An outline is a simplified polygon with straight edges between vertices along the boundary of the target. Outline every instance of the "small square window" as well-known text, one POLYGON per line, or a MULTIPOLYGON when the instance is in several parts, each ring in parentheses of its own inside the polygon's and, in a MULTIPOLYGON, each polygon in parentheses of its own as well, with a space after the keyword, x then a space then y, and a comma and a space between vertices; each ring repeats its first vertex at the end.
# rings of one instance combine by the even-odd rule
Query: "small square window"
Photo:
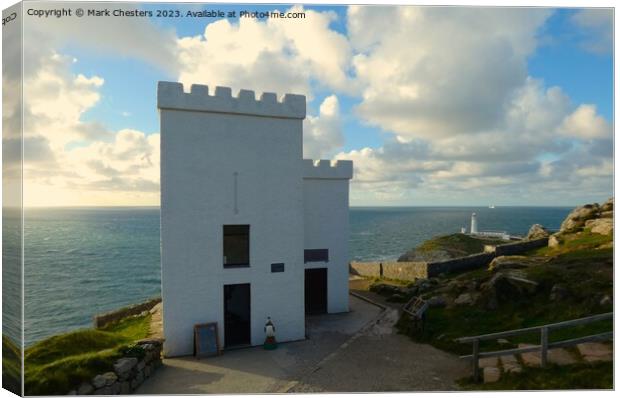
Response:
POLYGON ((304 252, 304 263, 313 262, 329 262, 329 253, 328 249, 305 249, 304 252))
POLYGON ((249 267, 250 262, 249 259, 249 233, 250 225, 223 225, 223 261, 224 267, 249 267))

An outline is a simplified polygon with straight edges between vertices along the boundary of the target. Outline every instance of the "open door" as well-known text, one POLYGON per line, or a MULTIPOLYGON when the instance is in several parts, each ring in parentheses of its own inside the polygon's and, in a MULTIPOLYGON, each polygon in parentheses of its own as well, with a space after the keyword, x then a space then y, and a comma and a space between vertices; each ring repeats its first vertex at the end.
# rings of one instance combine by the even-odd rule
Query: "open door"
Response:
POLYGON ((250 284, 224 285, 224 344, 226 348, 237 346, 251 345, 251 314, 250 291, 250 284))
POLYGON ((305 269, 305 307, 306 315, 322 314, 327 312, 327 268, 317 268, 313 269, 305 269))

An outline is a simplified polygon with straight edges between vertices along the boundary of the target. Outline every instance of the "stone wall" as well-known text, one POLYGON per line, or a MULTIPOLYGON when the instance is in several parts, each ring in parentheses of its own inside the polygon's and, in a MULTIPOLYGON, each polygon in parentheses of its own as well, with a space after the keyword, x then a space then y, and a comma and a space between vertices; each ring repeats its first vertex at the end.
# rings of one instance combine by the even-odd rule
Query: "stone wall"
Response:
POLYGON ((145 311, 149 311, 156 305, 162 301, 162 299, 158 297, 159 298, 154 298, 142 303, 122 308, 117 310, 94 316, 94 328, 101 328, 109 324, 120 320, 127 317, 140 314, 145 311))
POLYGON ((488 265, 497 255, 494 253, 479 253, 474 255, 438 262, 428 263, 427 266, 428 270, 427 271, 429 277, 437 276, 442 273, 457 272, 461 272, 484 267, 488 265))
POLYGON ((162 343, 162 339, 144 339, 137 342, 135 347, 132 350, 132 354, 117 360, 110 371, 97 375, 88 382, 84 382, 75 389, 69 392, 68 395, 126 395, 132 393, 142 384, 144 380, 150 377, 153 373, 162 363, 161 357, 162 343))
POLYGON ((349 270, 350 274, 355 275, 369 277, 381 277, 380 268, 380 262, 350 262, 349 266, 349 270))
POLYGON ((419 279, 427 278, 427 262, 405 262, 387 261, 385 262, 351 262, 349 265, 350 274, 369 277, 381 277, 391 279, 408 280, 412 281, 419 279))
POLYGON ((496 256, 513 255, 521 254, 527 251, 547 246, 549 237, 545 237, 545 238, 523 241, 496 246, 495 251, 496 256))
POLYGON ((461 272, 475 269, 485 267, 496 257, 500 256, 521 254, 530 250, 547 246, 548 242, 548 237, 539 239, 506 244, 493 247, 486 245, 484 253, 479 253, 464 257, 448 260, 428 263, 424 262, 351 262, 349 269, 351 274, 356 275, 370 277, 382 277, 386 278, 413 281, 417 279, 426 278, 437 276, 442 273, 457 272, 461 272))
POLYGON ((382 263, 382 276, 385 278, 402 280, 413 281, 417 279, 424 279, 428 277, 428 267, 426 262, 386 262, 382 263))

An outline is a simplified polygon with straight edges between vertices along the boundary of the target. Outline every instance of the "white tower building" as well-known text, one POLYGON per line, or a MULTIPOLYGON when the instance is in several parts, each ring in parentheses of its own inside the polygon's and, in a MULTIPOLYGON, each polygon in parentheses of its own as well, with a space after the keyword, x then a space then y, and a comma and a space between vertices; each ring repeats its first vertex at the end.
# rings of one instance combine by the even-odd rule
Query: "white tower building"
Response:
POLYGON ((476 213, 472 213, 471 220, 471 228, 470 233, 473 234, 477 234, 478 232, 477 218, 476 213))
POLYGON ((219 341, 224 348, 262 344, 265 338, 264 323, 269 317, 277 327, 278 342, 303 339, 305 335, 305 314, 348 312, 348 227, 349 180, 352 176, 352 161, 302 160, 302 127, 306 112, 305 96, 287 94, 280 101, 275 94, 264 93, 257 100, 254 91, 241 90, 235 98, 230 88, 218 87, 210 94, 208 86, 192 85, 188 93, 180 83, 160 82, 158 86, 158 104, 161 127, 161 248, 164 356, 192 355, 194 348, 194 324, 217 322, 219 341))

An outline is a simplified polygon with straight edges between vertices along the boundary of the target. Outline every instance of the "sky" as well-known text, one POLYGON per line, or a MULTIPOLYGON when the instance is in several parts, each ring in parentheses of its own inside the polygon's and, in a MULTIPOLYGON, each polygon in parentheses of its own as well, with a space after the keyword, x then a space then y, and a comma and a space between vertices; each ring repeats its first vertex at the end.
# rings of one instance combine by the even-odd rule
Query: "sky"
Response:
MULTIPOLYGON (((84 9, 179 10, 181 14, 200 10, 305 12, 304 19, 200 18, 122 18, 118 17, 48 18, 24 16, 24 41, 38 46, 24 46, 24 205, 31 206, 159 205, 159 141, 156 84, 159 80, 182 81, 187 91, 192 83, 268 92, 306 94, 309 114, 304 122, 304 156, 308 158, 351 159, 355 163, 350 197, 352 206, 574 205, 603 200, 613 195, 613 14, 611 9, 491 8, 468 7, 247 5, 151 4, 99 5, 90 3, 84 9)), ((16 126, 17 101, 3 101, 3 125, 16 126)), ((15 87, 18 77, 3 73, 4 87, 15 87)), ((27 3, 27 8, 56 9, 64 5, 27 3)), ((5 128, 4 144, 20 135, 5 128)), ((75 9, 76 3, 64 4, 75 9)))

